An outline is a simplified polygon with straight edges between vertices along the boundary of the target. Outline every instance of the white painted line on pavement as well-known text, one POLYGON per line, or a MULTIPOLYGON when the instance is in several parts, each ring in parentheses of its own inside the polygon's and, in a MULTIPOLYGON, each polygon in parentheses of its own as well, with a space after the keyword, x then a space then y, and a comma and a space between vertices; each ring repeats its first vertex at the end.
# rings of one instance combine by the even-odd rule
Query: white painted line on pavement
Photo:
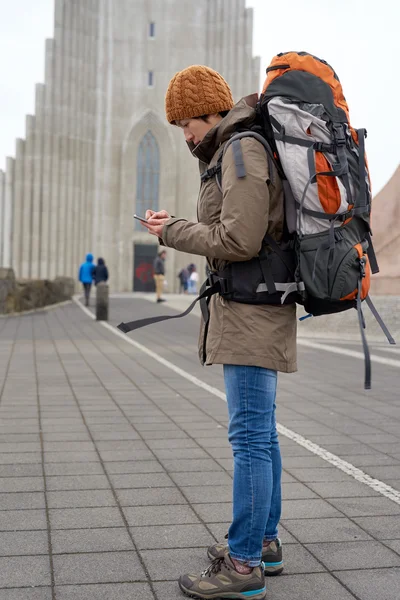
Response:
MULTIPOLYGON (((360 469, 337 456, 299 434, 278 423, 276 428, 280 434, 285 436, 345 473, 396 503, 400 505, 400 491, 399 491, 379 480, 371 477, 360 469)), ((203 389, 226 402, 226 394, 214 387, 209 385, 196 377, 185 371, 146 347, 128 337, 128 336, 106 322, 100 320, 100 324, 113 333, 142 352, 197 386, 203 389)), ((74 296, 74 302, 89 316, 95 320, 95 315, 80 303, 80 301, 74 296)), ((316 348, 320 349, 321 344, 315 344, 316 348)))
MULTIPOLYGON (((310 341, 298 337, 297 341, 298 345, 300 345, 314 349, 327 351, 333 353, 351 357, 354 358, 364 360, 364 354, 360 352, 338 347, 333 345, 328 345, 310 341)), ((370 354, 371 361, 388 366, 400 368, 400 360, 393 359, 379 356, 374 354, 370 354)))

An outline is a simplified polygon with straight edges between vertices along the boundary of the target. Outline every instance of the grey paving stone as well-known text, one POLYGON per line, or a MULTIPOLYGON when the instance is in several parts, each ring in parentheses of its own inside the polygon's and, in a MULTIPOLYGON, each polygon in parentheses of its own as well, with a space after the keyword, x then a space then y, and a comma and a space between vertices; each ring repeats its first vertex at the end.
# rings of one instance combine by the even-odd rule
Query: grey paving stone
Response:
POLYGON ((387 546, 388 546, 400 555, 400 540, 385 540, 383 543, 387 546))
POLYGON ((309 519, 292 519, 284 522, 284 527, 303 543, 324 542, 344 542, 358 540, 368 540, 372 538, 359 527, 353 523, 348 518, 342 518, 324 518, 315 520, 309 519))
POLYGON ((0 492, 4 493, 9 492, 38 492, 44 490, 44 481, 43 477, 13 477, 9 478, 3 477, 5 478, 0 478, 0 492))
POLYGON ((374 569, 380 567, 387 567, 400 566, 400 556, 396 556, 393 552, 375 540, 369 541, 350 542, 332 543, 319 543, 306 546, 326 567, 330 571, 354 569, 374 569))
POLYGON ((145 474, 150 473, 159 473, 164 472, 164 468, 162 466, 158 461, 154 460, 140 460, 136 461, 111 462, 105 463, 105 467, 106 471, 110 474, 132 474, 141 473, 145 474))
POLYGON ((217 464, 223 468, 225 470, 229 472, 233 472, 234 465, 233 460, 233 458, 228 458, 230 459, 216 459, 217 464))
POLYGON ((206 487, 211 486, 228 485, 232 486, 232 477, 228 474, 222 471, 209 471, 200 473, 186 472, 170 472, 169 475, 176 484, 182 487, 191 486, 195 487, 202 486, 206 487))
POLYGON ((334 574, 361 600, 381 599, 388 600, 398 600, 399 596, 400 582, 400 568, 393 568, 391 569, 374 569, 373 572, 367 570, 340 572, 334 574))
MULTIPOLYGON (((297 468, 288 469, 289 473, 301 481, 306 483, 311 482, 318 482, 341 481, 355 481, 352 477, 346 474, 338 469, 333 467, 334 468, 297 468)), ((286 464, 283 468, 287 469, 286 464)))
POLYGON ((357 523, 369 533, 378 539, 400 539, 400 520, 398 516, 376 516, 374 517, 355 517, 354 520, 357 523))
POLYGON ((140 489, 118 490, 117 494, 120 504, 127 507, 132 506, 169 505, 187 504, 186 500, 177 488, 153 488, 149 491, 148 489, 140 489))
MULTIPOLYGON (((314 598, 320 600, 354 600, 354 596, 347 591, 333 576, 327 573, 317 573, 315 574, 307 574, 307 577, 303 574, 277 577, 268 579, 267 586, 268 590, 267 595, 268 600, 275 598, 279 598, 283 600, 310 600, 314 598)), ((368 600, 372 600, 371 596, 368 600)))
POLYGON ((325 568, 312 556, 308 550, 298 543, 296 544, 290 544, 284 547, 284 562, 285 574, 308 573, 325 572, 325 568))
POLYGON ((49 554, 47 531, 4 531, 0 533, 0 556, 11 556, 32 555, 49 554))
POLYGON ((147 440, 168 439, 173 439, 184 438, 188 439, 187 435, 184 431, 178 430, 172 431, 141 431, 140 433, 143 439, 147 441, 147 440))
POLYGON ((7 477, 31 477, 42 476, 42 464, 29 464, 25 465, 17 464, 13 464, 11 465, 0 465, 0 478, 7 477))
POLYGON ((207 448, 207 451, 213 458, 218 459, 227 459, 232 460, 232 449, 229 447, 221 447, 219 448, 207 448))
POLYGON ((349 462, 357 467, 364 469, 364 467, 373 466, 396 466, 400 473, 400 465, 399 461, 392 457, 388 455, 383 454, 376 452, 375 454, 363 455, 346 455, 345 459, 349 462))
POLYGON ((158 549, 196 547, 207 547, 214 543, 214 539, 204 526, 199 524, 192 524, 190 525, 175 525, 165 526, 165 525, 141 527, 134 527, 130 528, 136 544, 140 550, 147 549, 158 549))
POLYGON ((168 580, 176 581, 183 573, 199 573, 205 569, 210 563, 203 548, 184 548, 186 549, 148 550, 141 551, 141 554, 152 581, 168 580))
POLYGON ((189 502, 196 503, 228 502, 232 501, 232 482, 228 485, 202 486, 181 487, 181 489, 185 496, 188 498, 189 502))
POLYGON ((100 451, 101 458, 105 463, 110 462, 119 462, 137 460, 150 460, 154 459, 154 455, 150 450, 146 449, 141 450, 125 451, 119 451, 115 450, 109 451, 100 451))
POLYGON ((0 443, 0 454, 7 453, 13 453, 30 452, 32 451, 37 452, 41 451, 40 441, 38 442, 16 442, 0 443))
POLYGON ((116 451, 129 452, 133 455, 135 455, 135 452, 141 450, 146 450, 146 445, 143 441, 139 440, 115 440, 113 441, 97 441, 96 446, 101 452, 106 451, 116 451))
POLYGON ((169 487, 175 487, 173 482, 167 474, 163 473, 145 473, 141 474, 116 474, 110 476, 113 486, 117 489, 124 489, 145 488, 149 490, 152 488, 169 487))
POLYGON ((85 508, 63 509, 53 509, 49 510, 51 526, 54 529, 70 529, 87 528, 110 527, 119 527, 124 525, 123 521, 118 508, 109 507, 103 508, 85 508))
POLYGON ((64 475, 75 475, 98 474, 104 474, 104 472, 100 461, 95 462, 79 463, 47 463, 45 466, 45 471, 47 476, 51 476, 55 475, 59 476, 64 475))
POLYGON ((400 506, 387 498, 381 496, 379 497, 347 498, 333 499, 329 501, 340 510, 350 517, 369 516, 377 515, 378 516, 383 516, 395 514, 400 515, 400 506))
POLYGON ((46 478, 46 485, 48 491, 79 490, 91 490, 108 489, 110 486, 106 476, 104 475, 71 475, 69 476, 52 476, 46 478))
POLYGON ((90 441, 79 441, 76 440, 72 441, 44 441, 44 449, 46 453, 49 452, 94 452, 95 448, 94 444, 90 441))
POLYGON ((331 464, 317 456, 313 455, 307 456, 300 456, 284 457, 285 470, 286 468, 290 471, 297 468, 331 468, 331 464))
POLYGON ((167 439, 147 440, 147 444, 152 450, 171 449, 188 449, 199 448, 195 441, 189 438, 180 438, 176 439, 167 439))
POLYGON ((399 479, 400 467, 398 466, 367 466, 361 469, 371 476, 380 480, 385 481, 389 479, 399 479))
POLYGON ((314 492, 304 485, 300 483, 282 483, 282 497, 284 500, 305 499, 313 498, 317 498, 317 496, 314 492))
POLYGON ((133 550, 133 546, 132 541, 124 527, 116 528, 105 527, 101 529, 60 530, 51 532, 53 554, 96 552, 133 550))
POLYGON ((49 508, 68 508, 91 507, 99 507, 114 506, 116 505, 116 501, 112 492, 109 490, 102 489, 104 490, 74 491, 52 491, 47 493, 47 496, 49 508))
POLYGON ((357 497, 357 498, 365 496, 380 496, 380 494, 373 489, 366 485, 356 481, 345 481, 343 482, 313 482, 306 484, 313 490, 321 496, 327 499, 334 498, 357 497))
POLYGON ((174 506, 170 505, 168 506, 149 506, 127 507, 123 508, 127 521, 130 526, 163 525, 193 523, 197 523, 200 521, 190 507, 183 505, 174 506))
POLYGON ((41 452, 29 452, 27 453, 6 453, 0 454, 0 465, 7 465, 26 464, 41 463, 41 452))
POLYGON ((40 587, 34 589, 25 587, 23 588, 19 588, 7 589, 3 588, 0 590, 0 594, 1 600, 52 600, 52 592, 50 587, 40 587))
POLYGON ((148 584, 142 583, 117 583, 113 584, 60 586, 56 588, 57 600, 147 600, 155 600, 148 584))
POLYGON ((145 579, 145 574, 137 556, 136 552, 105 552, 103 553, 60 555, 53 556, 55 581, 57 585, 65 584, 92 583, 107 583, 116 582, 120 583, 137 581, 145 579))
POLYGON ((90 441, 90 438, 86 430, 78 433, 65 432, 60 432, 54 433, 48 432, 43 434, 43 438, 45 442, 49 442, 53 441, 57 442, 66 441, 64 442, 86 441, 90 441))
MULTIPOLYGON (((19 492, 15 493, 0 493, 0 510, 7 510, 36 509, 45 508, 45 498, 43 492, 19 492)), ((1 480, 0 482, 0 491, 1 489, 1 480)))
POLYGON ((286 520, 293 519, 316 519, 330 517, 340 517, 340 512, 321 499, 309 499, 307 500, 283 500, 282 505, 282 518, 286 520))
POLYGON ((0 557, 0 588, 5 587, 9 587, 38 586, 47 586, 51 584, 49 558, 46 556, 21 556, 17 557, 0 557))
POLYGON ((140 438, 138 434, 132 430, 125 431, 119 431, 121 432, 113 431, 105 431, 101 432, 93 433, 93 437, 96 442, 105 441, 110 441, 133 440, 139 440, 140 438))
POLYGON ((16 510, 0 511, 0 531, 15 531, 36 530, 47 529, 46 513, 44 509, 40 510, 16 510))
POLYGON ((196 448, 167 448, 153 449, 154 454, 156 455, 159 460, 171 459, 209 459, 209 455, 202 449, 198 447, 196 448))
POLYGON ((285 483, 298 483, 296 479, 291 475, 284 470, 282 470, 282 474, 281 479, 282 484, 285 483))
POLYGON ((46 464, 55 463, 87 463, 94 462, 98 461, 98 456, 95 451, 91 452, 71 452, 45 452, 44 456, 44 460, 46 464))
POLYGON ((206 523, 211 523, 228 522, 232 517, 232 503, 230 502, 225 503, 221 502, 220 503, 198 504, 193 504, 194 509, 206 523))
POLYGON ((160 461, 164 467, 168 472, 185 472, 189 471, 194 474, 199 472, 216 471, 221 471, 221 467, 219 466, 217 462, 211 459, 162 459, 160 461))

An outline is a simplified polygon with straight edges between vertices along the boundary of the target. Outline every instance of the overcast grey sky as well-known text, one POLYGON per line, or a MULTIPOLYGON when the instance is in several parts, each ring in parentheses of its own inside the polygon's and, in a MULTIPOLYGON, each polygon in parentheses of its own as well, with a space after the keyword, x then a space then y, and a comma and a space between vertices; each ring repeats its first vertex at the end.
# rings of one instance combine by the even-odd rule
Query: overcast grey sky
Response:
MULTIPOLYGON (((327 60, 339 75, 349 104, 353 127, 366 127, 368 131, 367 147, 374 194, 386 183, 400 162, 400 118, 399 109, 400 87, 399 67, 400 49, 400 3, 395 0, 331 0, 330 4, 315 0, 287 0, 283 3, 270 0, 246 0, 247 5, 255 8, 254 53, 262 57, 262 78, 271 58, 277 53, 290 50, 305 50, 327 60)), ((0 168, 4 168, 6 154, 14 156, 16 138, 25 136, 25 115, 34 111, 34 85, 44 79, 44 40, 53 35, 53 0, 0 0, 0 168)))

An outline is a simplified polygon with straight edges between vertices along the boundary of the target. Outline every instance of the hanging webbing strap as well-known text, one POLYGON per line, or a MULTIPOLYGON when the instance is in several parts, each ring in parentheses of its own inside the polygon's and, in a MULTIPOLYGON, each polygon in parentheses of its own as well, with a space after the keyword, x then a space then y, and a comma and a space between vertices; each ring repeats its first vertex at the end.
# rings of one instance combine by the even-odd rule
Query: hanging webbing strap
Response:
POLYGON ((390 333, 388 329, 383 320, 379 314, 371 299, 368 295, 365 299, 366 302, 371 311, 381 328, 388 340, 391 345, 396 345, 396 342, 390 333))
POLYGON ((215 293, 219 293, 221 289, 221 285, 220 281, 217 281, 211 286, 207 288, 205 283, 200 290, 200 294, 190 305, 184 312, 177 315, 164 315, 140 319, 126 323, 122 322, 116 327, 126 334, 127 333, 152 324, 160 322, 184 317, 191 312, 199 300, 207 299, 215 293))
POLYGON ((365 362, 365 372, 364 389, 371 389, 371 361, 369 349, 365 333, 365 328, 366 326, 361 304, 362 282, 363 278, 365 275, 365 265, 361 258, 360 263, 360 277, 358 281, 358 288, 356 308, 357 310, 359 323, 362 342, 364 352, 365 362))

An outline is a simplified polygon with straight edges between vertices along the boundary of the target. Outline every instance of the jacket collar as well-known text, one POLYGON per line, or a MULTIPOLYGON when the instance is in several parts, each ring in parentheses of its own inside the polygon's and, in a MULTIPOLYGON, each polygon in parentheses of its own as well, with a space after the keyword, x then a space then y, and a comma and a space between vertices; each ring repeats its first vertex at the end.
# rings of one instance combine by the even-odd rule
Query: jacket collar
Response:
POLYGON ((192 142, 188 142, 188 146, 194 156, 204 163, 209 164, 220 145, 227 141, 238 128, 250 128, 253 124, 256 116, 255 109, 258 99, 258 95, 254 94, 241 99, 232 109, 228 114, 209 131, 201 142, 196 147, 192 142))

